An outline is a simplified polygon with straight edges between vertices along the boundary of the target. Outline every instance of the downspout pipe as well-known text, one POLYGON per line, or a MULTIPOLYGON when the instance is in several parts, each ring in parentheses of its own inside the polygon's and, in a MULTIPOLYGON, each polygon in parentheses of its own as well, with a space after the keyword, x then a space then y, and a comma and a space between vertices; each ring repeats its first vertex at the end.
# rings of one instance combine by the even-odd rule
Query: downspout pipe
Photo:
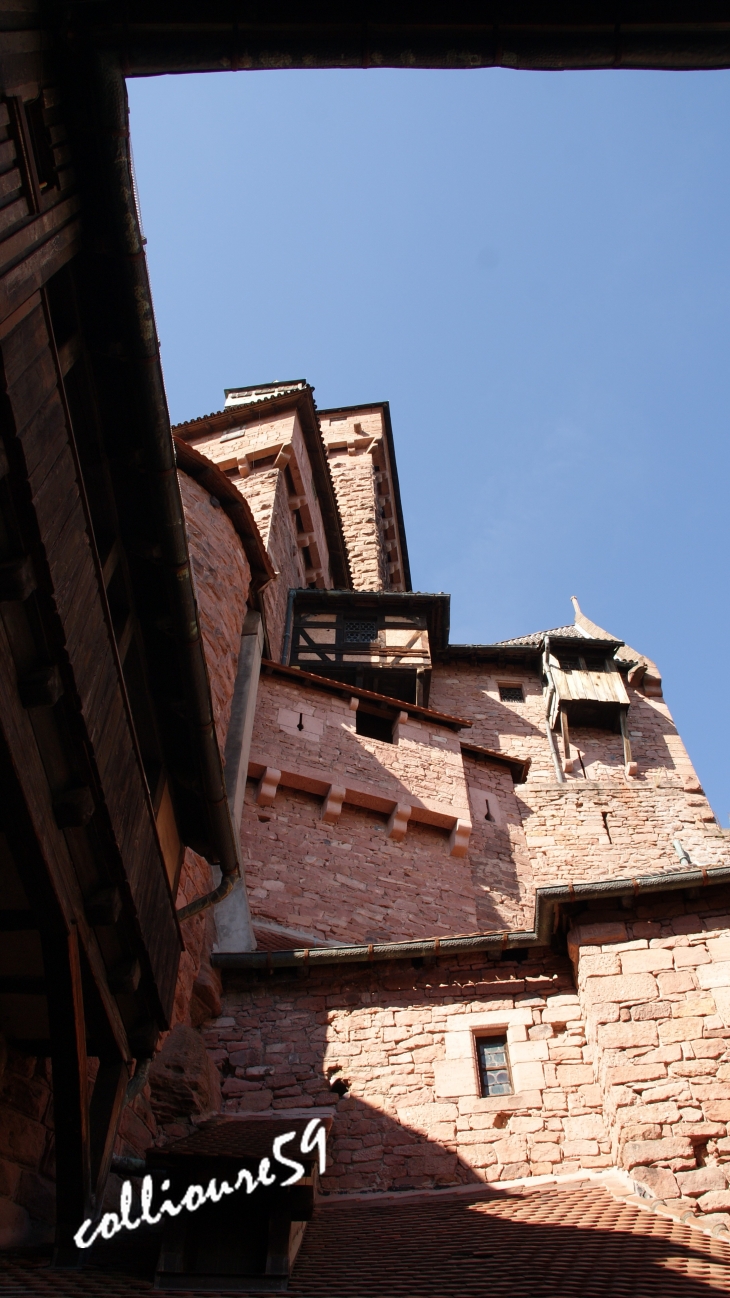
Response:
POLYGON ((593 883, 556 885, 538 889, 536 893, 534 926, 532 930, 512 930, 424 940, 330 948, 313 948, 282 951, 233 953, 218 952, 213 954, 212 963, 219 968, 233 970, 271 970, 277 968, 364 963, 470 953, 484 951, 548 946, 552 937, 556 915, 560 905, 581 901, 603 900, 730 883, 730 866, 695 868, 640 877, 605 880, 593 883))
POLYGON ((162 556, 174 621, 174 634, 183 667, 187 715, 197 738, 197 756, 214 851, 223 877, 217 888, 176 912, 182 921, 227 897, 240 873, 240 850, 229 812, 222 762, 214 726, 211 693, 194 590, 182 502, 180 494, 147 267, 132 183, 127 97, 124 78, 118 59, 110 54, 94 54, 95 88, 98 111, 97 147, 105 152, 106 173, 112 177, 109 208, 115 223, 116 246, 121 256, 130 307, 127 326, 133 344, 128 364, 142 397, 139 411, 145 443, 146 469, 154 486, 158 515, 161 519, 162 556))

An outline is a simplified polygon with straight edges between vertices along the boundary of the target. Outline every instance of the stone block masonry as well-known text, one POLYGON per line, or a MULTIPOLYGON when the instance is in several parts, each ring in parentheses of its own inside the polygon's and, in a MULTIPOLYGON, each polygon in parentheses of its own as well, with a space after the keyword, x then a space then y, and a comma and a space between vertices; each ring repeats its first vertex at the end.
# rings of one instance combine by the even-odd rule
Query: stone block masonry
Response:
POLYGON ((185 515, 195 586, 212 694, 217 736, 222 751, 225 745, 241 637, 251 580, 250 568, 240 539, 227 515, 212 499, 202 486, 184 473, 179 473, 179 480, 185 515))
POLYGON ((569 961, 547 952, 520 963, 485 960, 483 956, 439 961, 414 969, 410 962, 324 971, 298 977, 282 974, 255 982, 229 975, 220 1018, 206 1027, 205 1040, 223 1075, 224 1112, 243 1113, 336 1106, 328 1170, 322 1185, 327 1192, 400 1189, 508 1179, 611 1165, 611 1143, 601 1114, 601 1092, 595 1081, 590 1047, 586 1041, 569 961), (515 1094, 483 1098, 479 1093, 474 1038, 501 1032, 507 1034, 515 1094))
POLYGON ((716 889, 714 900, 697 901, 694 915, 682 903, 641 906, 640 917, 587 910, 569 936, 569 949, 575 965, 580 1002, 610 1135, 612 1159, 653 1192, 666 1199, 688 1198, 701 1212, 730 1213, 730 919, 727 890, 716 889))
POLYGON ((385 411, 381 405, 341 411, 323 411, 321 418, 322 435, 327 448, 339 511, 341 516, 354 588, 358 590, 405 590, 402 544, 396 513, 393 468, 390 463, 385 434, 385 411))
POLYGON ((656 873, 683 868, 672 843, 677 838, 695 863, 703 865, 730 864, 730 841, 718 825, 664 701, 629 688, 631 745, 638 768, 637 778, 625 777, 621 736, 606 730, 579 728, 571 729, 571 743, 580 756, 574 773, 561 784, 556 781, 545 730, 545 708, 541 682, 536 672, 511 666, 504 668, 447 663, 433 671, 430 706, 473 720, 468 741, 532 759, 528 780, 514 789, 525 846, 521 861, 529 857, 533 886, 656 873), (521 685, 523 703, 505 703, 500 700, 500 685, 521 685))

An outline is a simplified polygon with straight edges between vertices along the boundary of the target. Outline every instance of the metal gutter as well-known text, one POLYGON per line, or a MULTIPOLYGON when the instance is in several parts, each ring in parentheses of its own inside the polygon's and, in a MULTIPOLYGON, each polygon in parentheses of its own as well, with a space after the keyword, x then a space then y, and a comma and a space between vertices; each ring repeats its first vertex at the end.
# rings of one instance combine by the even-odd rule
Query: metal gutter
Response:
POLYGON ((554 885, 536 890, 534 926, 532 930, 510 930, 494 933, 480 933, 422 940, 331 948, 318 947, 281 951, 242 953, 213 953, 212 962, 218 968, 232 970, 269 970, 280 968, 379 962, 421 957, 434 957, 494 950, 548 946, 555 928, 556 913, 561 904, 651 894, 730 882, 730 866, 696 867, 687 870, 675 871, 664 874, 602 881, 594 883, 554 885))
POLYGON ((139 394, 139 429, 145 441, 146 470, 154 486, 166 583, 173 619, 173 631, 184 675, 187 714, 196 740, 198 765, 211 836, 222 877, 219 887, 176 912, 179 919, 186 919, 227 896, 240 874, 240 850, 229 812, 221 757, 215 731, 210 687, 194 589, 168 409, 161 368, 157 333, 143 244, 131 178, 128 109, 124 77, 118 59, 109 55, 93 59, 95 90, 107 170, 111 179, 108 209, 125 281, 130 312, 127 323, 135 347, 127 362, 130 381, 136 383, 139 394))

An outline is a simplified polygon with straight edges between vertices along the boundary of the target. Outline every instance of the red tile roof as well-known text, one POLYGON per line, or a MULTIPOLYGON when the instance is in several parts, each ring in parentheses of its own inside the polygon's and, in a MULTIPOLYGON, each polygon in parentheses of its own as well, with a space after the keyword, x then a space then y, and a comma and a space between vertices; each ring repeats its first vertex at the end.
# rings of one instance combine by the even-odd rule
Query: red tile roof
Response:
MULTIPOLYGON (((443 1193, 396 1199, 322 1203, 309 1223, 287 1292, 301 1298, 494 1298, 707 1298, 730 1291, 730 1244, 613 1196, 599 1184, 574 1184, 564 1187, 520 1187, 508 1192, 477 1188, 473 1193, 443 1193)), ((104 1272, 96 1267, 75 1272, 50 1270, 47 1258, 7 1254, 0 1262, 0 1294, 5 1280, 10 1293, 47 1298, 153 1298, 152 1284, 136 1275, 104 1272)), ((221 1298, 217 1291, 207 1291, 209 1298, 221 1298)), ((129 1244, 130 1263, 135 1242, 129 1244)))

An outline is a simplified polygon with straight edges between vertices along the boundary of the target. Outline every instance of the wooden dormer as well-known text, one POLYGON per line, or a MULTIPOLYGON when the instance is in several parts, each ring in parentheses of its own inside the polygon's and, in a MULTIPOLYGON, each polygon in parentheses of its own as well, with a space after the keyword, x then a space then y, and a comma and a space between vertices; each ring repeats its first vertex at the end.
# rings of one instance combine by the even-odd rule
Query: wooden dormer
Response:
POLYGON ((607 640, 555 642, 546 637, 543 661, 546 696, 546 712, 551 730, 561 729, 564 749, 563 769, 569 774, 573 769, 570 741, 570 726, 597 728, 620 732, 623 737, 625 767, 628 775, 636 774, 636 764, 632 761, 627 721, 630 701, 615 653, 621 643, 607 640))

